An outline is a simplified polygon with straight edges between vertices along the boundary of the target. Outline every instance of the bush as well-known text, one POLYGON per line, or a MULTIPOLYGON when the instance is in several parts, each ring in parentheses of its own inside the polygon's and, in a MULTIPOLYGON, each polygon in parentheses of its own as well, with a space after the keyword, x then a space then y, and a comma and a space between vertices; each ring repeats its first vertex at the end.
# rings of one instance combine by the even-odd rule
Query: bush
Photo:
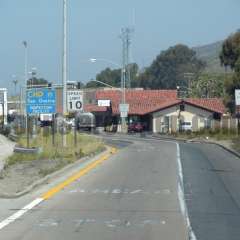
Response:
POLYGON ((214 138, 218 140, 222 140, 233 139, 237 137, 237 130, 235 129, 229 129, 225 128, 221 129, 221 128, 214 129, 204 128, 206 129, 202 129, 196 132, 187 132, 173 133, 172 136, 179 137, 188 138, 203 137, 207 137, 214 138))

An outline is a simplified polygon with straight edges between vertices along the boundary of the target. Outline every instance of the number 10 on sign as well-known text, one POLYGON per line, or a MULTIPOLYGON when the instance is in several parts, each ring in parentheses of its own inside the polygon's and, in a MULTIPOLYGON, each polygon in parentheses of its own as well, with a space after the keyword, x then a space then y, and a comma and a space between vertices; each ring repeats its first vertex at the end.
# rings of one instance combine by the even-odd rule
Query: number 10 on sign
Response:
POLYGON ((72 91, 68 91, 67 94, 68 106, 68 110, 69 112, 74 111, 79 111, 83 110, 83 92, 79 90, 74 90, 72 91))

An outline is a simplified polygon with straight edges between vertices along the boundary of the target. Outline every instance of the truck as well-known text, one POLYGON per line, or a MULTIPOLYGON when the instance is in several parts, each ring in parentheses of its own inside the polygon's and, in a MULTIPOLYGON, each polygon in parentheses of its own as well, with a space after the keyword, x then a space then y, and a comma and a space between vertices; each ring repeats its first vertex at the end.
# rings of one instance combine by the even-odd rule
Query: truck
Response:
POLYGON ((76 126, 78 130, 85 129, 83 130, 88 130, 90 131, 95 129, 96 127, 96 120, 95 115, 89 112, 80 112, 78 113, 77 113, 75 117, 76 117, 76 126))

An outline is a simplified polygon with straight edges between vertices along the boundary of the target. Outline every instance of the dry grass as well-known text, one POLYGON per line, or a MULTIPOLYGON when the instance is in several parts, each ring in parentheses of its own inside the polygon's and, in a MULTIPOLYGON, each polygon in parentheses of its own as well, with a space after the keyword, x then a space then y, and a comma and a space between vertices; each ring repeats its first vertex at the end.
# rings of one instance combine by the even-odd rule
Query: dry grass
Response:
MULTIPOLYGON (((66 146, 63 145, 63 136, 59 134, 55 134, 55 145, 52 144, 52 136, 47 133, 42 133, 38 134, 36 138, 30 140, 30 147, 37 147, 41 148, 41 152, 37 154, 31 154, 15 153, 7 159, 7 163, 6 166, 13 165, 13 164, 25 161, 29 161, 49 159, 56 160, 56 159, 63 160, 67 164, 73 162, 82 157, 97 153, 103 150, 104 146, 103 142, 96 138, 95 137, 81 134, 77 133, 77 144, 75 147, 74 140, 74 133, 69 133, 65 135, 66 139, 66 146)), ((26 138, 21 138, 18 143, 19 146, 26 146, 26 138)))

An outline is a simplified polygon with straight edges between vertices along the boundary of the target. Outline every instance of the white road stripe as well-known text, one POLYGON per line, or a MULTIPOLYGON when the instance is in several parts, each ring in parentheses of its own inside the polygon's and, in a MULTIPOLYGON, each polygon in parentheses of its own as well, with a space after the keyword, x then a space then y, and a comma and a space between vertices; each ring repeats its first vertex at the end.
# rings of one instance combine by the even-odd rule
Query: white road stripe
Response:
POLYGON ((15 221, 25 214, 27 212, 41 203, 44 199, 42 198, 38 198, 36 199, 29 204, 24 207, 6 219, 1 222, 0 223, 0 230, 1 230, 5 227, 11 223, 15 221))
POLYGON ((177 156, 178 174, 178 196, 180 204, 180 208, 182 213, 186 220, 187 228, 188 228, 189 240, 197 240, 197 239, 194 233, 191 225, 190 220, 187 209, 186 204, 184 193, 184 192, 183 173, 182 168, 180 152, 180 148, 178 143, 176 143, 177 149, 177 156))

